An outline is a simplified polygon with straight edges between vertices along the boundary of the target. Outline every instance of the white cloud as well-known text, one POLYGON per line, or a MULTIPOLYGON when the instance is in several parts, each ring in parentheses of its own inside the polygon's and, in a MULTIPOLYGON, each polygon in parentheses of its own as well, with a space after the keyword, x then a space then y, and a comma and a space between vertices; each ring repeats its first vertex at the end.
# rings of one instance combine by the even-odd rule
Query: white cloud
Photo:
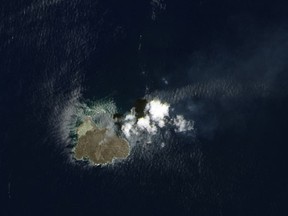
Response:
POLYGON ((149 114, 151 118, 152 121, 156 122, 158 126, 162 128, 163 127, 165 126, 165 117, 169 117, 169 109, 170 105, 167 103, 163 103, 159 100, 152 100, 147 104, 145 109, 149 114))
POLYGON ((148 116, 144 116, 146 117, 139 118, 137 122, 137 126, 142 129, 146 129, 146 128, 150 127, 150 117, 148 116))
POLYGON ((130 133, 131 130, 133 125, 131 123, 127 122, 128 123, 124 123, 121 128, 121 129, 126 137, 129 138, 131 136, 130 133))
POLYGON ((131 109, 131 112, 125 116, 121 129, 128 140, 129 139, 134 139, 143 132, 145 132, 151 135, 155 135, 159 129, 168 126, 172 126, 176 132, 183 132, 193 130, 193 122, 188 121, 184 119, 183 115, 178 115, 174 118, 170 118, 169 115, 170 104, 163 102, 162 103, 159 99, 155 99, 148 102, 145 108, 144 113, 144 117, 142 117, 137 120, 135 112, 135 109, 131 109))
POLYGON ((194 124, 189 121, 185 120, 183 116, 181 115, 177 115, 176 118, 172 119, 174 120, 172 121, 174 126, 176 126, 176 127, 175 131, 178 132, 183 132, 187 131, 192 130, 194 129, 193 125, 194 124))
POLYGON ((147 114, 146 116, 138 119, 137 124, 138 128, 142 129, 140 130, 145 130, 149 133, 156 134, 157 130, 157 128, 154 123, 150 121, 150 118, 147 114))

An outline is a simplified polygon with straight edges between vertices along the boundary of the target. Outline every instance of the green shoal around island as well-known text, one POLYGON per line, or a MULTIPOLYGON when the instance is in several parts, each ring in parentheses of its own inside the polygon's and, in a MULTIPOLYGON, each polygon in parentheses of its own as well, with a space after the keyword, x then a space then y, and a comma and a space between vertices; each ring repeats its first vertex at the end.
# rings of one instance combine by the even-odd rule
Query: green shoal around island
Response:
POLYGON ((87 159, 95 164, 103 164, 112 163, 114 159, 122 159, 127 158, 130 152, 129 144, 126 140, 114 134, 109 133, 108 129, 104 128, 105 129, 98 128, 92 120, 91 118, 87 118, 77 129, 78 140, 76 145, 74 149, 74 157, 78 160, 87 159))

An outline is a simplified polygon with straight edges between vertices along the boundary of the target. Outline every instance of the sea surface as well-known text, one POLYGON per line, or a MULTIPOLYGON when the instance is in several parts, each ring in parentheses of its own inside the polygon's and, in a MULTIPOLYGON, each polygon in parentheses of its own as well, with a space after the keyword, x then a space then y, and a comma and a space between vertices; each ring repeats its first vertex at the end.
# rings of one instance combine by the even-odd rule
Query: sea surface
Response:
POLYGON ((288 187, 287 163, 288 95, 288 18, 286 1, 217 1, 209 0, 189 1, 155 0, 149 1, 115 0, 25 0, 2 0, 0 11, 0 170, 0 215, 28 215, 212 215, 263 215, 272 216, 287 215, 288 187), (143 97, 160 99, 171 104, 171 115, 183 115, 186 119, 195 122, 194 129, 191 133, 178 133, 168 128, 161 130, 152 143, 140 142, 133 147, 128 159, 106 166, 90 166, 86 163, 73 160, 72 154, 71 123, 77 111, 75 107, 88 101, 114 101, 120 114, 129 112, 136 100, 143 97))

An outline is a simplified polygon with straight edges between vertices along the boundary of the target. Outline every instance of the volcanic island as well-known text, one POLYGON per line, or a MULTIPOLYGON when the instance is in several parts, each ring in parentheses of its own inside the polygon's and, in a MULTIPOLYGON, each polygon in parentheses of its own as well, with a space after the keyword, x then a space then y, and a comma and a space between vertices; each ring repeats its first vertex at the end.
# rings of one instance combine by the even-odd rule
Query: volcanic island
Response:
POLYGON ((112 129, 102 128, 98 128, 93 121, 91 117, 87 117, 81 125, 77 128, 77 132, 78 140, 74 148, 74 158, 77 160, 81 160, 85 159, 92 163, 96 165, 107 164, 113 163, 113 159, 123 159, 127 158, 130 152, 130 148, 128 143, 125 139, 120 137, 113 132, 108 131, 112 129))

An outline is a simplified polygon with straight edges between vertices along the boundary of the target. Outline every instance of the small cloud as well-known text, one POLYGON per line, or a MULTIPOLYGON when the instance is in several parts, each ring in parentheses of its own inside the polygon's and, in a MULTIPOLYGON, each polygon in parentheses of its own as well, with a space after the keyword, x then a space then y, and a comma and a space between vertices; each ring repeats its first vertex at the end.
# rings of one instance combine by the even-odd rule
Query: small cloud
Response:
POLYGON ((174 128, 175 132, 183 132, 193 130, 193 122, 188 121, 184 119, 183 115, 178 115, 174 118, 170 118, 169 114, 170 104, 163 102, 158 99, 153 99, 147 103, 145 108, 143 117, 137 119, 134 108, 132 108, 130 113, 125 116, 121 129, 126 138, 131 139, 135 139, 135 137, 141 134, 146 133, 153 136, 157 133, 159 128, 163 128, 169 126, 174 128))
POLYGON ((163 103, 159 100, 153 100, 147 104, 145 109, 149 114, 152 120, 156 122, 160 122, 164 120, 166 118, 164 117, 169 117, 169 109, 170 105, 167 103, 163 103))
POLYGON ((162 80, 166 86, 167 85, 169 84, 169 83, 167 79, 163 77, 162 80))
POLYGON ((157 129, 154 123, 150 121, 150 118, 147 114, 146 116, 138 119, 137 124, 138 128, 142 129, 140 130, 145 130, 149 133, 154 134, 156 134, 157 130, 157 129))
POLYGON ((194 129, 194 124, 189 121, 185 120, 183 116, 181 115, 177 115, 176 118, 172 119, 174 120, 172 121, 174 126, 176 126, 175 132, 184 132, 189 131, 194 129))

